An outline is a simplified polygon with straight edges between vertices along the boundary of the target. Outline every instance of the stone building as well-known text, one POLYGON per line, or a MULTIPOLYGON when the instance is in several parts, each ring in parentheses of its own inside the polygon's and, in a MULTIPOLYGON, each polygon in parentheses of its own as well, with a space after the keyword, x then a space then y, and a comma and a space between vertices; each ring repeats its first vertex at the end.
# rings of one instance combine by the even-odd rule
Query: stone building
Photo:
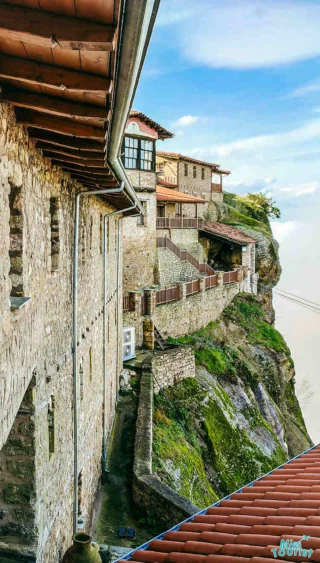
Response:
MULTIPOLYGON (((158 184, 167 187, 171 187, 187 194, 191 194, 196 197, 200 197, 208 202, 201 210, 204 217, 209 220, 212 210, 212 203, 223 203, 223 177, 231 173, 225 170, 221 170, 219 164, 210 163, 196 159, 177 153, 161 151, 157 151, 156 164, 158 179, 158 184)), ((188 212, 194 214, 194 210, 190 208, 188 212)))
POLYGON ((129 291, 144 287, 149 287, 155 284, 157 280, 156 261, 156 175, 155 167, 156 161, 156 141, 168 139, 173 136, 170 132, 141 112, 132 111, 126 127, 122 150, 123 162, 127 174, 138 196, 145 215, 127 220, 124 231, 124 291, 129 291))
POLYGON ((129 0, 124 10, 117 1, 66 0, 63 4, 48 0, 44 9, 30 2, 27 9, 8 4, 1 5, 0 60, 1 103, 0 108, 0 476, 0 562, 59 563, 71 541, 72 533, 80 529, 90 532, 95 500, 99 485, 107 438, 113 421, 121 361, 122 327, 122 218, 142 212, 141 205, 121 162, 121 142, 155 18, 158 1, 129 0))

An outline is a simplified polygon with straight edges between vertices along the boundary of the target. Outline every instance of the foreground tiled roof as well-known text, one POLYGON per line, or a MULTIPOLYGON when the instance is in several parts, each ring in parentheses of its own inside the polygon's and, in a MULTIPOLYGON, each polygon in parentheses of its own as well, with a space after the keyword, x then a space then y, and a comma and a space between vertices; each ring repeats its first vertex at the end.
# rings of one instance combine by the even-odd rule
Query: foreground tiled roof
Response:
POLYGON ((234 227, 220 223, 214 222, 206 222, 202 230, 223 239, 227 240, 228 242, 232 242, 245 245, 258 242, 253 238, 248 236, 238 229, 234 227))
POLYGON ((308 540, 302 541, 302 548, 313 551, 311 558, 298 556, 278 556, 280 561, 307 561, 320 562, 320 445, 301 455, 205 510, 192 517, 138 549, 119 561, 127 561, 159 563, 270 563, 275 561, 272 549, 280 546, 281 539, 297 542, 304 536, 309 536, 308 540))
POLYGON ((219 173, 219 164, 210 163, 208 162, 199 160, 179 153, 162 151, 157 151, 157 156, 175 160, 180 160, 200 165, 208 166, 212 168, 216 173, 219 173))
POLYGON ((169 139, 170 138, 174 137, 174 134, 170 132, 159 124, 153 120, 143 113, 136 110, 131 110, 130 115, 130 117, 136 117, 158 132, 159 138, 161 140, 169 139))
POLYGON ((203 204, 207 201, 202 198, 180 192, 176 190, 165 188, 162 186, 157 186, 156 191, 157 201, 165 202, 180 203, 199 203, 203 204))

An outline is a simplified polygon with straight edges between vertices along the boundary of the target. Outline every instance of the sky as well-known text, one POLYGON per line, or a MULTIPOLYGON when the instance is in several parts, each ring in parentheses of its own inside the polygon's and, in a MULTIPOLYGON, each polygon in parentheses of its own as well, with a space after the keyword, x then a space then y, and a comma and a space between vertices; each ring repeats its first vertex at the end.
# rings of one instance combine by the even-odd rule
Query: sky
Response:
MULTIPOLYGON (((274 198, 282 213, 281 219, 273 224, 274 233, 280 244, 280 254, 283 272, 279 288, 320 303, 319 289, 320 267, 320 37, 320 0, 314 0, 191 0, 162 0, 155 28, 135 101, 135 108, 145 113, 175 134, 174 139, 158 143, 158 149, 176 151, 218 164, 232 172, 224 188, 238 194, 261 191, 274 198)), ((320 316, 275 295, 276 325, 286 338, 296 365, 297 390, 309 387, 309 398, 301 392, 303 411, 310 435, 315 442, 320 442, 320 417, 316 411, 320 401, 320 374, 317 348, 320 341, 320 316)))

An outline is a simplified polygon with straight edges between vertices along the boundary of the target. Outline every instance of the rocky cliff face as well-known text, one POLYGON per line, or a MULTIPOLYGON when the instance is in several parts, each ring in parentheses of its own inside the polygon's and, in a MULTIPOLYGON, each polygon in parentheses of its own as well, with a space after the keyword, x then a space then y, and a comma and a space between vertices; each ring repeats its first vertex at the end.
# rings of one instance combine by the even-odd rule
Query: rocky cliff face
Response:
POLYGON ((188 379, 158 395, 155 400, 153 468, 162 480, 196 504, 203 507, 244 485, 306 449, 311 445, 294 389, 294 365, 288 348, 283 338, 273 325, 272 289, 279 279, 281 271, 278 255, 278 246, 272 235, 267 216, 260 210, 254 209, 243 200, 228 194, 225 203, 217 209, 220 221, 237 226, 257 239, 257 267, 260 276, 257 298, 244 294, 238 296, 216 322, 211 323, 203 330, 179 339, 179 343, 193 344, 195 348, 197 371, 196 379, 188 379))

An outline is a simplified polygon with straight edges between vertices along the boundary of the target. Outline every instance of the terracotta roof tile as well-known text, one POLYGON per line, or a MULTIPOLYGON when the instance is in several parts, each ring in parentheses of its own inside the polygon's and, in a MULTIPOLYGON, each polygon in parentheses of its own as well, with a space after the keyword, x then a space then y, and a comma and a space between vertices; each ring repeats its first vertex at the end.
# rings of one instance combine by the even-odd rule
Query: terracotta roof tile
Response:
POLYGON ((272 549, 279 546, 282 539, 287 540, 300 541, 304 535, 309 536, 308 540, 301 541, 303 548, 315 550, 310 560, 299 556, 281 557, 284 562, 314 561, 320 563, 320 445, 298 458, 229 496, 152 541, 146 547, 137 550, 117 562, 131 561, 146 563, 270 563, 274 560, 272 549))
POLYGON ((157 184, 164 187, 171 188, 177 188, 177 183, 170 182, 164 179, 159 176, 157 176, 157 184))
MULTIPOLYGON (((211 234, 215 236, 224 240, 242 245, 246 245, 251 243, 255 243, 258 241, 251 236, 246 235, 240 230, 234 227, 220 223, 214 222, 206 222, 202 230, 206 233, 211 234)), ((274 479, 277 479, 277 476, 274 476, 274 479)))
POLYGON ((157 201, 165 202, 180 203, 199 203, 203 204, 207 201, 202 198, 180 192, 176 190, 163 187, 158 185, 156 188, 156 193, 157 201))

